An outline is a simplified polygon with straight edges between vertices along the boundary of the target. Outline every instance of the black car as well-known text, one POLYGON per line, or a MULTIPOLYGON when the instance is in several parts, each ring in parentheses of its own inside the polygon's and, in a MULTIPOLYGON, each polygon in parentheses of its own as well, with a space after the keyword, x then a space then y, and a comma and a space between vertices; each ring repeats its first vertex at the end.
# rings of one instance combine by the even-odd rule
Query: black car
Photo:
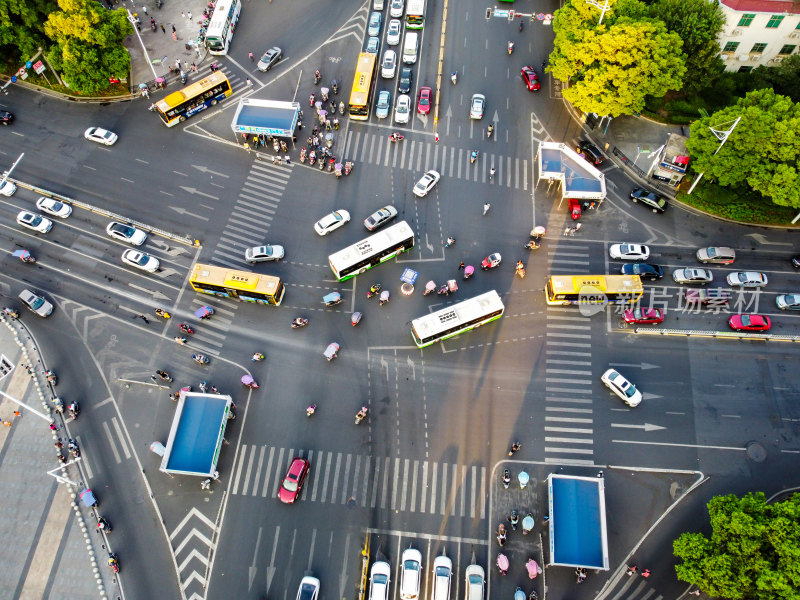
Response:
POLYGON ((408 94, 412 86, 413 73, 411 68, 405 67, 401 69, 398 87, 398 92, 401 94, 408 94))
POLYGON ((10 123, 14 120, 14 116, 11 112, 7 111, 0 111, 0 121, 3 125, 7 125, 10 123))
POLYGON ((643 279, 654 281, 663 278, 663 269, 659 265, 644 263, 634 263, 632 264, 626 264, 621 267, 621 274, 626 275, 638 275, 643 279))
POLYGON ((630 192, 630 199, 635 203, 640 202, 650 208, 653 212, 662 213, 667 209, 667 203, 665 198, 653 192, 651 192, 641 188, 636 188, 630 192))
POLYGON ((597 166, 605 162, 606 158, 595 145, 587 141, 581 141, 578 146, 579 152, 583 153, 585 159, 593 165, 597 166))

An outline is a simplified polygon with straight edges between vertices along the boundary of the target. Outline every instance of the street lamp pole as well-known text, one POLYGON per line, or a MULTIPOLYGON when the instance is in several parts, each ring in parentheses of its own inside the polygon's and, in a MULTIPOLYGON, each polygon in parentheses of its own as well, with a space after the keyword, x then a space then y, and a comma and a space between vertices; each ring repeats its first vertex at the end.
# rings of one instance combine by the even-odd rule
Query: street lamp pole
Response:
MULTIPOLYGON (((708 127, 721 142, 719 146, 712 156, 717 154, 729 137, 730 135, 738 124, 742 117, 737 117, 730 128, 726 130, 720 130, 710 127, 708 127)), ((705 173, 701 172, 691 186, 686 195, 690 195, 705 173)), ((725 126, 725 123, 721 124, 725 126)))
POLYGON ((598 25, 601 25, 603 20, 604 15, 607 11, 609 7, 608 4, 608 0, 606 0, 602 6, 595 0, 586 0, 586 4, 587 3, 601 10, 601 15, 599 20, 598 25))

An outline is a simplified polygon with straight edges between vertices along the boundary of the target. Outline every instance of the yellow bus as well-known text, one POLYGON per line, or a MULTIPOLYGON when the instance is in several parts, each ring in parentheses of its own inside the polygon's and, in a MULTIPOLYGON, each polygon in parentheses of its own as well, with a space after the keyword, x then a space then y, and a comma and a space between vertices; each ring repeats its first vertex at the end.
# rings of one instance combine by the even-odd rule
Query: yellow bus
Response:
POLYGON ((358 59, 349 104, 349 113, 351 118, 357 120, 366 120, 369 114, 372 98, 372 85, 375 72, 376 58, 376 54, 368 53, 360 53, 358 59))
POLYGON ((643 285, 639 275, 551 275, 547 280, 545 288, 546 301, 548 305, 593 304, 597 305, 633 303, 638 301, 643 293, 643 285))
POLYGON ((229 80, 223 73, 216 71, 207 77, 190 84, 182 89, 172 93, 155 103, 155 110, 165 124, 170 128, 180 122, 232 95, 232 90, 229 80))
POLYGON ((282 301, 285 290, 284 286, 278 277, 231 269, 229 268, 197 263, 193 268, 189 281, 195 292, 260 304, 280 305, 282 301))

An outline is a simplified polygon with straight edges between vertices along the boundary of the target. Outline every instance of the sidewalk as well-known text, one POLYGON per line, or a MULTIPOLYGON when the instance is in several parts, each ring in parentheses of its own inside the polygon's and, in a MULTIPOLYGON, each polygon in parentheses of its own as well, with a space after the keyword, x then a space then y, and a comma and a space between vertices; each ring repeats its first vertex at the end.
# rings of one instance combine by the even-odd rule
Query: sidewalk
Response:
MULTIPOLYGON (((59 467, 54 442, 60 436, 66 442, 67 433, 60 418, 56 419, 57 431, 51 432, 47 421, 2 396, 0 402, 0 493, 5 502, 4 518, 0 524, 0 539, 6 540, 0 547, 0 576, 7 591, 2 597, 26 599, 67 599, 76 600, 106 598, 108 592, 120 596, 110 569, 104 564, 107 551, 103 546, 103 537, 96 531, 93 514, 86 508, 78 505, 75 496, 80 490, 58 482, 48 472, 59 467)), ((31 335, 21 321, 2 318, 0 322, 0 391, 41 413, 49 414, 51 391, 42 374, 46 368, 31 335), (28 373, 26 366, 33 366, 33 376, 28 373)), ((57 473, 79 483, 81 477, 76 468, 72 466, 57 473)), ((21 315, 21 319, 36 319, 28 313, 21 315)))

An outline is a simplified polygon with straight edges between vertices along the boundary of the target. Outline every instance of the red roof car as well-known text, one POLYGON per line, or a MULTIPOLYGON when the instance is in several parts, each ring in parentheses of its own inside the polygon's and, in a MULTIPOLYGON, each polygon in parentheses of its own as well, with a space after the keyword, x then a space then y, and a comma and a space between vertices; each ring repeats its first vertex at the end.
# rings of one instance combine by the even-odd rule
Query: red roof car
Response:
POLYGON ((624 311, 623 318, 624 322, 630 324, 658 324, 664 322, 664 315, 662 309, 642 308, 630 308, 624 311))
POLYGON ((537 75, 533 67, 529 66, 523 66, 521 69, 521 76, 523 81, 526 85, 529 91, 540 91, 540 83, 537 75))
POLYGON ((419 96, 417 109, 418 113, 423 114, 427 114, 430 112, 432 100, 432 91, 430 87, 421 87, 419 92, 419 96))
POLYGON ((752 314, 745 314, 741 315, 734 315, 730 317, 729 324, 732 329, 739 331, 766 331, 770 329, 771 325, 770 318, 764 315, 752 314))
POLYGON ((302 490, 304 480, 310 468, 309 462, 303 458, 294 457, 290 466, 278 492, 278 496, 281 502, 286 503, 294 503, 302 490))

